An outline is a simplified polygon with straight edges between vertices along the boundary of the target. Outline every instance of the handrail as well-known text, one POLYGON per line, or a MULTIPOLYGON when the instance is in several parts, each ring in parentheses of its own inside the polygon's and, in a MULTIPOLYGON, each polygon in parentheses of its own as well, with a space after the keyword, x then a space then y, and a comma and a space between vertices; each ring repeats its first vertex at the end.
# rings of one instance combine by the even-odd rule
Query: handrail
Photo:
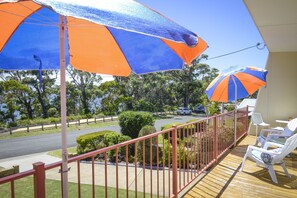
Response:
MULTIPOLYGON (((83 180, 82 172, 91 171, 91 175, 86 177, 92 179, 89 182, 93 188, 92 194, 96 197, 95 184, 102 180, 105 181, 99 185, 104 186, 105 197, 109 196, 108 195, 109 180, 113 180, 109 175, 112 171, 117 181, 114 187, 118 196, 119 194, 119 189, 124 187, 126 196, 128 196, 132 187, 127 184, 131 182, 129 178, 133 175, 134 179, 134 188, 137 197, 137 191, 143 191, 144 193, 161 195, 171 197, 177 197, 179 193, 189 185, 196 178, 212 166, 215 165, 228 149, 235 145, 237 141, 247 133, 247 123, 248 115, 247 108, 238 110, 216 115, 199 120, 177 126, 148 135, 110 146, 74 157, 68 159, 68 163, 76 162, 71 173, 77 175, 77 180, 71 182, 76 182, 78 187, 78 198, 84 192, 81 188, 81 184, 83 180), (234 113, 238 114, 236 135, 234 132, 234 113), (97 172, 99 168, 104 173, 104 177, 97 181, 97 172), (101 156, 102 163, 97 163, 95 159, 96 156, 101 156), (106 162, 114 157, 114 163, 108 163, 106 162), (92 159, 88 163, 82 162, 86 159, 92 159), (156 188, 154 182, 157 177, 157 186, 156 188), (140 170, 142 179, 138 179, 140 170), (117 180, 125 181, 124 185, 120 182, 117 180), (89 170, 83 170, 87 166, 89 170), (133 158, 131 161, 130 154, 133 158), (112 155, 113 151, 115 155, 112 155)), ((34 192, 36 197, 45 195, 45 185, 44 178, 47 179, 47 172, 61 166, 61 161, 50 164, 34 163, 34 169, 6 177, 0 179, 0 185, 11 182, 11 194, 14 195, 14 181, 29 176, 34 176, 34 192)))

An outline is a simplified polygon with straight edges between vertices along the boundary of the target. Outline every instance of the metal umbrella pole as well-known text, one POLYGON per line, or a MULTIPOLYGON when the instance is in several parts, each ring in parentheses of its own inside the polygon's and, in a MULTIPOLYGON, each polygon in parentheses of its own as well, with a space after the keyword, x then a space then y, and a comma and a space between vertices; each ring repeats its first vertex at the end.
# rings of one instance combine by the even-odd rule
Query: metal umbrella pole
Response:
POLYGON ((67 147, 66 120, 66 71, 65 50, 65 17, 60 15, 59 19, 60 21, 59 27, 60 41, 60 82, 61 112, 61 129, 62 151, 62 171, 61 169, 62 177, 62 197, 64 198, 68 198, 68 156, 67 147))
POLYGON ((234 75, 231 75, 234 85, 235 89, 235 103, 234 101, 235 105, 235 109, 234 122, 234 146, 236 146, 236 142, 237 138, 236 135, 237 137, 237 85, 234 78, 234 75))

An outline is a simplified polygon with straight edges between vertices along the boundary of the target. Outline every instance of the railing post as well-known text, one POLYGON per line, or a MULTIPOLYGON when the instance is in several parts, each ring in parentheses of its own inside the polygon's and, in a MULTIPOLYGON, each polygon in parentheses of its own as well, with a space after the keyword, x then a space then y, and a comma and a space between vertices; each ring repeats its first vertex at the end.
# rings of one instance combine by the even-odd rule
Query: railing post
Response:
POLYGON ((35 171, 34 178, 34 197, 37 198, 45 198, 45 170, 44 163, 42 162, 37 162, 33 164, 33 167, 35 171))
POLYGON ((236 146, 237 136, 237 109, 235 109, 234 112, 234 146, 233 144, 234 148, 236 146))
POLYGON ((175 125, 173 125, 172 138, 172 168, 173 190, 173 194, 175 198, 177 198, 178 186, 177 181, 178 177, 177 170, 177 126, 175 125))
POLYGON ((217 120, 217 116, 215 113, 214 120, 214 146, 213 150, 214 148, 214 153, 215 161, 217 164, 218 150, 218 131, 217 120))
POLYGON ((248 111, 249 107, 247 104, 246 111, 246 117, 245 121, 246 131, 246 135, 248 132, 248 124, 249 126, 248 119, 248 111))

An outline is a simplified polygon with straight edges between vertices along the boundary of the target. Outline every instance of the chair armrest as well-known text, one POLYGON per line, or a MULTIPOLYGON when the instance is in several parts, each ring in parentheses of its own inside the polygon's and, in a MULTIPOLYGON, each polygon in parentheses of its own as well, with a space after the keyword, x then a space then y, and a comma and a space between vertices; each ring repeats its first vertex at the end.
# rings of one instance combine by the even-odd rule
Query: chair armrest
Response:
POLYGON ((267 150, 269 148, 275 146, 273 147, 277 147, 282 148, 284 145, 273 142, 266 142, 263 148, 263 149, 267 150))
POLYGON ((260 136, 265 136, 264 133, 267 132, 267 134, 280 134, 284 131, 281 130, 273 129, 262 129, 260 133, 260 136))
POLYGON ((249 147, 248 145, 247 153, 251 154, 252 150, 256 150, 261 152, 270 154, 271 155, 275 155, 276 153, 272 151, 264 149, 265 148, 261 148, 254 146, 250 145, 249 147))

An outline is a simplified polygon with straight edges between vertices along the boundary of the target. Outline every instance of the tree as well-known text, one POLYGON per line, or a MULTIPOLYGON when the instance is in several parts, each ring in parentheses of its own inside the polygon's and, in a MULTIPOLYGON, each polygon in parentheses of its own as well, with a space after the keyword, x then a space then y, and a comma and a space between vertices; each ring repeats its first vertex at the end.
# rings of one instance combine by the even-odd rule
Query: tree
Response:
POLYGON ((25 85, 22 84, 15 80, 6 80, 8 81, 1 82, 3 89, 4 94, 5 96, 5 100, 4 100, 7 105, 7 107, 6 118, 10 118, 13 122, 15 120, 14 116, 14 112, 19 109, 21 112, 26 114, 29 119, 33 119, 33 112, 32 103, 33 103, 31 90, 25 85))
MULTIPOLYGON (((18 97, 18 101, 22 104, 26 105, 27 113, 31 111, 28 109, 34 109, 37 117, 41 116, 46 119, 47 115, 47 112, 50 107, 50 96, 53 92, 53 88, 52 88, 55 83, 56 78, 52 76, 58 73, 55 71, 42 71, 40 77, 40 72, 36 71, 7 71, 5 72, 1 72, 0 78, 1 76, 2 81, 6 81, 13 80, 17 81, 19 84, 27 86, 31 92, 26 94, 23 93, 15 96, 18 97), (29 99, 27 94, 31 97, 29 99)), ((33 110, 32 115, 28 113, 28 118, 33 118, 33 110)), ((13 87, 17 89, 20 87, 13 87)))
POLYGON ((94 95, 94 90, 98 90, 94 87, 98 86, 95 84, 99 84, 102 80, 101 76, 96 74, 81 71, 77 70, 70 66, 69 67, 68 65, 67 70, 71 78, 71 82, 75 85, 79 92, 80 99, 82 107, 82 112, 80 113, 87 114, 91 113, 90 100, 90 99, 93 93, 94 95))

